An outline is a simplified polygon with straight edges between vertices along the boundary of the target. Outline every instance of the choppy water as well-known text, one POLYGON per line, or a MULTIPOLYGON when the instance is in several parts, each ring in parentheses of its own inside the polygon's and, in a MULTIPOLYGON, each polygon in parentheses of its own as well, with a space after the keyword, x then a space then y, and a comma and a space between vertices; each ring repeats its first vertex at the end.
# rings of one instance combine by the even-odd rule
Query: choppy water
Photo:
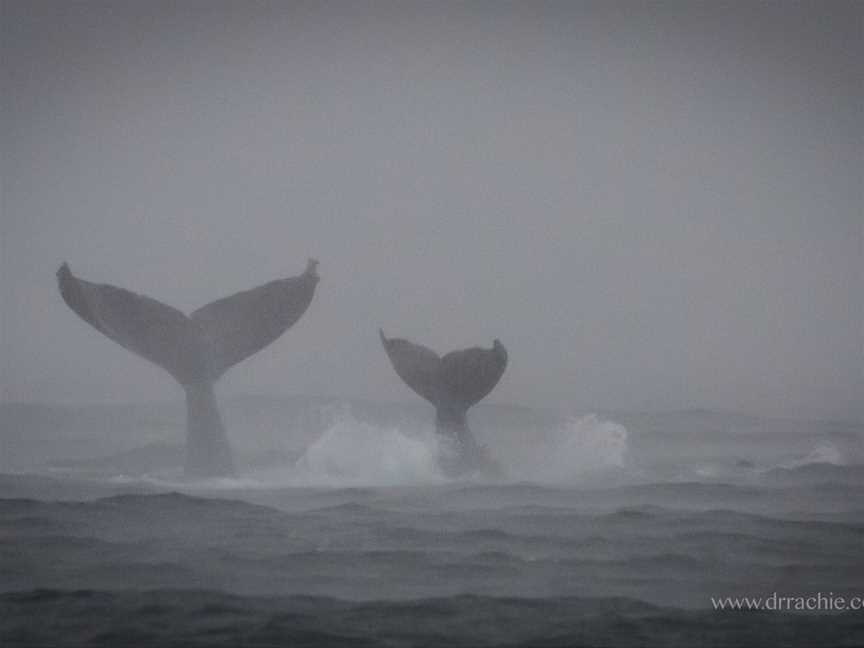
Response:
POLYGON ((146 460, 148 471, 134 470, 126 450, 116 462, 129 470, 119 472, 107 461, 7 471, 0 479, 0 645, 147 644, 386 645, 390 646, 571 645, 859 645, 864 643, 864 612, 789 613, 712 610, 711 597, 830 594, 850 597, 864 595, 864 468, 861 464, 861 429, 851 425, 770 423, 706 413, 539 421, 526 433, 524 419, 509 427, 490 418, 477 431, 502 469, 496 477, 447 482, 436 469, 434 435, 424 427, 385 422, 339 410, 301 444, 296 456, 249 463, 238 478, 189 483, 178 478, 175 462, 146 460))

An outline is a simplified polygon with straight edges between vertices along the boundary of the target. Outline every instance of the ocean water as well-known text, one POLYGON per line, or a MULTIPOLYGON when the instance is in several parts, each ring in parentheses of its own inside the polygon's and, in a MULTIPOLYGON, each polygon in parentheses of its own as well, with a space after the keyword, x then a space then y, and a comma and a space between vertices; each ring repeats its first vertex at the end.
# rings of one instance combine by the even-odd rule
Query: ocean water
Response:
POLYGON ((576 416, 488 406, 471 415, 475 431, 498 466, 496 473, 449 481, 437 469, 438 444, 425 411, 362 403, 247 399, 229 404, 226 414, 241 468, 235 478, 187 482, 180 477, 182 414, 173 406, 78 408, 7 406, 0 412, 3 436, 0 482, 0 645, 583 646, 855 646, 864 644, 864 611, 716 610, 712 601, 727 597, 864 597, 864 427, 853 424, 772 420, 702 411, 655 414, 610 413, 576 416))

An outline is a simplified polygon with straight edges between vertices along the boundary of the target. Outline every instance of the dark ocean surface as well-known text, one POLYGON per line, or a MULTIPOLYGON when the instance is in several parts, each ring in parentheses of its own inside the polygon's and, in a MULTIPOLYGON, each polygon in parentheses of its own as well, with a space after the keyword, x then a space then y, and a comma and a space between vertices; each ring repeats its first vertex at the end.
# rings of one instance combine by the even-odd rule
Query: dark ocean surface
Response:
POLYGON ((436 471, 435 441, 422 410, 361 403, 335 405, 318 400, 239 399, 226 412, 240 466, 237 478, 191 482, 181 479, 182 412, 172 405, 94 407, 4 406, 0 411, 0 646, 85 645, 498 646, 864 646, 864 611, 793 611, 715 610, 712 597, 864 596, 864 427, 852 424, 771 420, 709 412, 571 417, 511 408, 479 408, 471 423, 501 470, 451 482, 436 471))

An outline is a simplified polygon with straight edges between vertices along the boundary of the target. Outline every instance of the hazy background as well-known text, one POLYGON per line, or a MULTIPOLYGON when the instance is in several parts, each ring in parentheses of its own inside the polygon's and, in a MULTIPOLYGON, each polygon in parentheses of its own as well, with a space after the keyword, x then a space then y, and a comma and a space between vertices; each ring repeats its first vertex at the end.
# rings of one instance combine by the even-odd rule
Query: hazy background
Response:
POLYGON ((220 385, 221 393, 324 394, 407 401, 414 398, 393 373, 376 337, 377 326, 444 351, 501 339, 510 351, 510 367, 490 401, 582 409, 726 408, 773 415, 864 419, 864 216, 862 212, 862 5, 858 3, 519 3, 2 2, 2 367, 0 383, 4 400, 93 402, 180 398, 167 374, 117 346, 77 319, 56 294, 54 271, 64 259, 86 280, 115 283, 189 311, 226 294, 302 270, 307 256, 320 258, 322 282, 304 318, 272 347, 232 369, 220 385))

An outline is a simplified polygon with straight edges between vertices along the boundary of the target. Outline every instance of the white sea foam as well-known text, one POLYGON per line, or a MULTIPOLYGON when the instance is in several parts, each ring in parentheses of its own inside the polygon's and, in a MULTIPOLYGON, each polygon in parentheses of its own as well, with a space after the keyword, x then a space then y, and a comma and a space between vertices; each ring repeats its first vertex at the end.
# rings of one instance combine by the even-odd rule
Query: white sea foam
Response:
POLYGON ((339 415, 323 434, 310 445, 295 466, 294 477, 297 481, 313 485, 342 486, 383 486, 439 482, 444 479, 438 469, 438 444, 431 429, 414 431, 410 434, 396 427, 381 427, 357 420, 348 411, 339 415))
POLYGON ((839 466, 846 465, 843 456, 839 449, 833 444, 829 442, 823 442, 816 446, 806 455, 780 465, 783 468, 791 469, 813 464, 830 464, 839 466))
MULTIPOLYGON (((408 431, 394 427, 381 427, 357 420, 348 412, 342 412, 333 423, 307 450, 298 462, 293 475, 295 482, 329 486, 402 485, 440 482, 445 480, 437 465, 441 446, 431 427, 408 431)), ((623 426, 592 415, 568 420, 558 427, 522 436, 529 442, 525 447, 515 447, 511 444, 489 444, 488 453, 501 469, 495 480, 552 483, 577 481, 626 466, 627 432, 623 426)), ((467 479, 483 479, 485 475, 468 475, 467 479)))

